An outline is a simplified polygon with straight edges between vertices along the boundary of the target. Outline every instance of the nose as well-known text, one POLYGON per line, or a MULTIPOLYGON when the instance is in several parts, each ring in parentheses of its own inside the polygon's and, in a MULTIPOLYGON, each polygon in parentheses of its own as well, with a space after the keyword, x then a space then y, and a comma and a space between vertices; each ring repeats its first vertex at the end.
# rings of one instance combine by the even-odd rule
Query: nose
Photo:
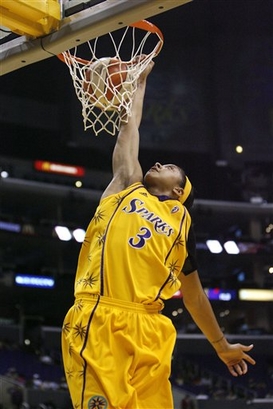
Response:
POLYGON ((158 162, 155 163, 156 168, 160 168, 163 166, 158 162))

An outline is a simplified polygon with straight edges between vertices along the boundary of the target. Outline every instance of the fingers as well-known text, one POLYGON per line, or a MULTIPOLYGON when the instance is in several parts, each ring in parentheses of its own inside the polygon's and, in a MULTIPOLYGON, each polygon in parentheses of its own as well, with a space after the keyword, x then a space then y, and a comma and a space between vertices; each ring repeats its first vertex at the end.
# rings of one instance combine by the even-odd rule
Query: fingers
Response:
MULTIPOLYGON (((256 362, 252 357, 245 353, 243 353, 243 359, 247 361, 249 363, 253 365, 257 364, 256 363, 256 362)), ((252 350, 252 349, 254 345, 252 344, 248 346, 242 345, 241 346, 242 351, 246 351, 247 352, 251 350, 252 350)))
POLYGON ((137 55, 133 58, 132 62, 135 64, 139 63, 140 62, 146 58, 147 58, 147 55, 145 54, 140 54, 142 55, 137 55))
POLYGON ((247 373, 248 369, 248 367, 245 361, 243 360, 238 363, 239 364, 232 365, 228 365, 229 372, 234 376, 237 377, 239 375, 243 375, 247 373))
POLYGON ((247 351, 247 352, 251 350, 254 346, 253 344, 247 346, 245 345, 240 344, 241 347, 243 351, 247 351))
POLYGON ((151 60, 144 70, 144 72, 143 70, 138 78, 138 85, 146 81, 146 79, 152 70, 153 69, 155 62, 151 60))
POLYGON ((244 353, 243 355, 243 359, 247 361, 249 363, 253 365, 257 364, 256 363, 256 361, 251 357, 247 354, 244 353))
MULTIPOLYGON (((231 365, 227 365, 230 373, 235 377, 246 374, 248 370, 248 367, 247 362, 255 366, 256 362, 254 359, 244 352, 243 353, 243 357, 238 363, 231 365)), ((240 345, 242 351, 250 351, 253 347, 253 345, 246 346, 244 345, 240 345)))
POLYGON ((144 71, 144 72, 146 75, 146 76, 150 73, 153 68, 155 64, 153 60, 151 60, 148 65, 144 71))
POLYGON ((247 346, 240 344, 231 344, 229 351, 225 351, 224 353, 217 353, 220 357, 225 363, 231 375, 236 377, 242 375, 246 374, 248 370, 248 364, 255 365, 256 363, 254 359, 246 353, 253 349, 253 344, 247 346))

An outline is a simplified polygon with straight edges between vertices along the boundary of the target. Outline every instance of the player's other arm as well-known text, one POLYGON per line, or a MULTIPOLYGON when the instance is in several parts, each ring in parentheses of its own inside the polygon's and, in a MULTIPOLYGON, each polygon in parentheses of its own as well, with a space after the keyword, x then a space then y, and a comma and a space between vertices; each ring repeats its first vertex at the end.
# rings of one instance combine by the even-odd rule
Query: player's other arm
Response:
POLYGON ((142 181, 143 175, 138 157, 139 153, 139 127, 142 119, 143 105, 146 86, 147 77, 153 67, 154 63, 152 61, 145 71, 141 75, 138 80, 137 88, 134 95, 132 103, 131 116, 129 116, 127 123, 123 122, 121 125, 120 129, 114 149, 112 159, 112 163, 113 177, 110 183, 104 192, 102 198, 118 192, 135 182, 142 181))
POLYGON ((248 363, 254 365, 255 361, 246 353, 252 349, 253 345, 246 346, 239 343, 231 344, 227 341, 220 328, 210 303, 202 287, 199 277, 198 272, 195 271, 187 275, 181 273, 179 277, 181 284, 181 288, 183 295, 184 304, 195 322, 211 344, 220 358, 226 365, 231 374, 234 376, 242 375, 246 373, 248 369, 248 363))

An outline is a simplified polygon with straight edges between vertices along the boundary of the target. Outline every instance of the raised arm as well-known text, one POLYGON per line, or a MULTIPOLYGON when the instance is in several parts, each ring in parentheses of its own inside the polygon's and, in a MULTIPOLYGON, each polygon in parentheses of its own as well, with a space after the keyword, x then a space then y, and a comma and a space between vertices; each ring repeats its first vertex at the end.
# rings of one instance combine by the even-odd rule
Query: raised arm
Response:
POLYGON ((118 192, 135 182, 142 181, 143 175, 141 167, 138 159, 139 153, 139 128, 142 117, 144 97, 146 88, 146 83, 147 77, 153 67, 154 63, 152 61, 141 75, 138 80, 137 88, 133 98, 131 113, 127 123, 123 122, 121 125, 120 129, 114 149, 112 159, 112 163, 113 177, 110 183, 102 195, 102 199, 110 195, 118 192))
POLYGON ((188 275, 180 274, 179 278, 181 282, 181 288, 183 295, 184 304, 195 322, 211 344, 220 358, 226 365, 231 374, 234 376, 242 375, 246 373, 248 369, 248 363, 254 365, 255 361, 246 353, 253 348, 253 345, 246 346, 239 343, 234 344, 230 344, 225 337, 219 326, 209 300, 204 292, 200 282, 198 272, 196 271, 188 275))

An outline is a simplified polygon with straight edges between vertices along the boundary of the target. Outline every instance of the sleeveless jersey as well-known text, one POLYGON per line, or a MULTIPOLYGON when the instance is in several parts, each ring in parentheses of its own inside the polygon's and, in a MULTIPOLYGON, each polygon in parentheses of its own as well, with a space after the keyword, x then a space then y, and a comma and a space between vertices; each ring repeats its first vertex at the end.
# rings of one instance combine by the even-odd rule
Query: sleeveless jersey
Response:
POLYGON ((115 299, 144 304, 158 303, 163 304, 161 300, 169 299, 177 292, 181 284, 177 277, 180 273, 187 256, 187 248, 186 243, 191 221, 188 211, 178 200, 169 199, 161 201, 155 196, 150 194, 144 186, 139 182, 130 186, 125 190, 102 199, 87 229, 84 241, 80 251, 75 283, 75 297, 84 299, 92 294, 98 294, 115 299))

